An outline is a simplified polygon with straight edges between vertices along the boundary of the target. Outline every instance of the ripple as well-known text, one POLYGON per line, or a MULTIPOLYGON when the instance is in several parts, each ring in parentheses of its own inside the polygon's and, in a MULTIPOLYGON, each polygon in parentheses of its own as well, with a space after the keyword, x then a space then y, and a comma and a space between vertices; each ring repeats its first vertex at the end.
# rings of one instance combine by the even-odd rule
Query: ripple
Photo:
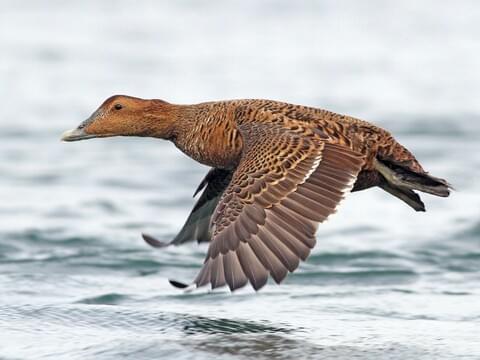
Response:
POLYGON ((312 343, 307 340, 289 336, 283 336, 276 334, 265 334, 258 336, 240 336, 236 335, 230 336, 221 335, 216 337, 216 341, 188 339, 182 343, 187 347, 206 352, 203 358, 222 357, 226 355, 235 357, 261 359, 355 359, 418 359, 427 356, 434 356, 440 352, 426 350, 419 347, 395 343, 379 344, 372 344, 366 349, 362 344, 356 345, 319 345, 312 343))
MULTIPOLYGON (((94 303, 101 301, 122 301, 128 297, 124 295, 112 293, 81 300, 77 304, 57 306, 37 306, 33 305, 13 306, 0 306, 1 317, 0 322, 6 324, 12 321, 42 323, 46 326, 69 326, 74 321, 76 327, 90 328, 121 329, 130 332, 152 333, 152 331, 163 333, 177 331, 186 335, 201 334, 243 334, 288 333, 294 330, 284 327, 280 327, 270 324, 266 321, 250 321, 192 315, 188 314, 141 310, 136 310, 130 308, 115 306, 111 303, 105 304, 94 303)), ((38 328, 33 326, 30 331, 35 333, 38 328)))
POLYGON ((114 293, 108 293, 110 294, 105 294, 93 297, 85 298, 77 301, 74 303, 83 304, 107 305, 116 305, 129 298, 130 297, 125 295, 114 293))
POLYGON ((82 204, 82 207, 93 208, 99 209, 100 210, 108 214, 121 214, 126 212, 118 206, 112 201, 106 200, 96 200, 94 201, 89 201, 82 204))
POLYGON ((272 326, 265 322, 243 321, 234 320, 222 318, 216 319, 201 317, 183 317, 183 331, 187 334, 254 334, 258 333, 262 334, 269 333, 289 333, 291 330, 281 327, 272 326))
POLYGON ((26 229, 20 232, 9 233, 1 235, 1 238, 11 239, 14 241, 22 241, 38 245, 47 244, 68 245, 66 246, 75 245, 97 245, 101 239, 91 236, 75 236, 65 235, 65 229, 60 227, 57 228, 50 228, 42 229, 32 228, 26 229))
POLYGON ((8 244, 0 243, 0 259, 4 258, 5 260, 9 255, 11 253, 15 253, 19 251, 18 247, 8 244))
POLYGON ((348 262, 367 259, 384 259, 390 261, 393 259, 400 259, 403 257, 400 255, 392 252, 378 251, 359 251, 357 252, 326 252, 314 253, 309 257, 308 262, 310 264, 327 265, 331 265, 336 263, 340 263, 344 264, 348 262))
POLYGON ((466 240, 473 242, 480 243, 480 222, 475 222, 465 229, 457 232, 454 236, 455 236, 461 239, 466 240))
POLYGON ((292 282, 298 283, 319 284, 343 284, 366 285, 391 284, 403 284, 415 281, 419 275, 415 271, 407 269, 377 269, 375 270, 359 270, 337 271, 307 271, 293 274, 290 278, 292 282))
POLYGON ((119 179, 107 179, 99 182, 99 185, 100 184, 107 187, 130 190, 146 190, 144 189, 156 190, 156 187, 152 184, 144 182, 140 182, 131 180, 119 179))
POLYGON ((470 292, 460 291, 444 291, 440 294, 455 296, 463 296, 472 295, 474 294, 470 292))

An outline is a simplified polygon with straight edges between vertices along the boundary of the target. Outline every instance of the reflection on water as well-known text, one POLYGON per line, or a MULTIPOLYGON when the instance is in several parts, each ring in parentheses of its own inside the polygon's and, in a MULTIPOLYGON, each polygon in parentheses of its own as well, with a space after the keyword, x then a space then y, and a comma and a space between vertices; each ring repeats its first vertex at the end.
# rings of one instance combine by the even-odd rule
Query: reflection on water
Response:
MULTIPOLYGON (((117 304, 128 297, 120 294, 106 294, 94 298, 81 300, 75 304, 64 306, 53 305, 41 306, 32 305, 14 306, 2 306, 2 325, 9 321, 22 319, 33 324, 40 323, 45 323, 47 327, 55 323, 65 326, 72 321, 78 326, 85 327, 97 327, 107 329, 122 328, 126 331, 132 333, 141 329, 141 332, 180 332, 185 335, 210 334, 288 334, 294 330, 285 327, 275 326, 266 321, 250 321, 221 318, 212 318, 187 314, 136 309, 126 307, 102 306, 117 304)), ((35 332, 39 330, 32 326, 31 331, 35 332)))
POLYGON ((450 355, 434 350, 424 350, 420 348, 410 347, 397 343, 384 344, 378 347, 372 346, 368 353, 363 350, 361 346, 347 345, 332 346, 330 345, 317 345, 306 340, 291 338, 275 335, 266 334, 258 336, 239 336, 235 335, 227 336, 219 336, 215 342, 198 340, 200 341, 186 342, 185 346, 206 352, 206 357, 211 356, 215 357, 229 355, 245 358, 268 359, 292 359, 296 358, 303 359, 368 359, 384 357, 389 359, 418 358, 424 357, 437 358, 440 356, 450 355))
POLYGON ((313 356, 320 356, 322 349, 308 342, 294 339, 275 334, 260 334, 256 336, 244 336, 234 334, 230 335, 221 335, 216 337, 216 341, 204 340, 185 341, 185 346, 197 350, 203 351, 213 356, 231 355, 240 356, 247 358, 276 359, 309 358, 313 356))
POLYGON ((185 323, 183 329, 186 334, 198 334, 202 333, 207 334, 254 334, 258 333, 262 334, 271 333, 286 333, 291 332, 284 328, 275 327, 266 325, 259 322, 247 321, 236 321, 228 319, 212 319, 201 317, 185 317, 183 319, 185 323))

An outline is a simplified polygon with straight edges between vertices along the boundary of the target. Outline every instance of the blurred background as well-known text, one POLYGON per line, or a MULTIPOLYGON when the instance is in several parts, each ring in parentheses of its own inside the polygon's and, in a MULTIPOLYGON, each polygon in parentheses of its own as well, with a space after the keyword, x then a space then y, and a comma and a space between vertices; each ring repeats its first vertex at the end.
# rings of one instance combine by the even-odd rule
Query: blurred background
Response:
POLYGON ((256 357, 260 358, 479 358, 478 334, 480 329, 480 4, 476 1, 360 1, 219 1, 125 1, 0 0, 0 334, 0 359, 163 358, 195 359, 256 357), (174 237, 194 204, 192 193, 208 169, 185 157, 169 143, 152 139, 117 138, 67 144, 59 142, 60 134, 88 117, 104 99, 115 93, 185 103, 238 98, 266 98, 319 107, 365 119, 392 131, 433 175, 448 179, 457 189, 448 200, 424 195, 427 213, 416 213, 401 202, 377 189, 351 195, 332 219, 319 227, 317 248, 306 262, 280 286, 271 283, 257 294, 248 288, 237 292, 200 290, 188 295, 170 287, 167 278, 191 281, 200 267, 207 247, 193 244, 156 251, 142 242, 140 232, 148 232, 166 241, 174 237))

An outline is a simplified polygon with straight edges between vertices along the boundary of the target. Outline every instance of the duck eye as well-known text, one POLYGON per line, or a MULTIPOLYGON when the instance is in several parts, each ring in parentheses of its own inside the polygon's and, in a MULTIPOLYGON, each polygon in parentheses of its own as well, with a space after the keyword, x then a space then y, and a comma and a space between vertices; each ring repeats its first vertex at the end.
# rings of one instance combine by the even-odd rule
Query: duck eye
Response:
POLYGON ((123 108, 124 107, 120 104, 118 103, 114 105, 114 109, 117 110, 119 110, 123 108))

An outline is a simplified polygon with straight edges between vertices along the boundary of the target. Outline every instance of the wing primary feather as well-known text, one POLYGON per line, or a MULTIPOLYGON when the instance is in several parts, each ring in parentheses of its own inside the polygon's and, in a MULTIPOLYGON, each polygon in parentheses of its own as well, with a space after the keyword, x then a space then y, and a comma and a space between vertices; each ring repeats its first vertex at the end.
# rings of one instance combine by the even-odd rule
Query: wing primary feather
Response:
POLYGON ((185 283, 170 279, 169 278, 169 283, 173 286, 180 289, 184 289, 189 287, 189 285, 185 283))
POLYGON ((198 186, 193 195, 193 198, 195 198, 199 192, 203 190, 207 185, 208 184, 208 180, 207 179, 208 175, 207 175, 198 186))
POLYGON ((210 281, 211 275, 211 263, 212 261, 209 257, 205 262, 201 270, 195 279, 194 282, 197 286, 197 287, 201 287, 207 285, 210 281))
POLYGON ((266 229, 285 245, 294 253, 303 260, 306 260, 310 252, 310 248, 304 244, 301 240, 293 236, 282 227, 284 226, 279 226, 276 223, 272 224, 267 221, 266 229))
POLYGON ((210 280, 212 289, 214 289, 225 285, 226 283, 224 272, 223 258, 223 254, 219 254, 216 258, 212 259, 211 268, 211 275, 210 273, 211 278, 210 280))
POLYGON ((291 210, 297 214, 313 221, 316 221, 317 217, 312 212, 309 208, 306 207, 302 204, 289 198, 286 198, 281 201, 281 204, 291 210))
POLYGON ((324 190, 323 191, 331 193, 332 195, 343 196, 343 193, 340 189, 342 184, 332 181, 332 179, 328 177, 325 177, 318 173, 316 173, 315 176, 311 176, 308 183, 322 188, 324 190))
POLYGON ((248 243, 240 243, 237 253, 238 258, 243 271, 249 280, 254 289, 257 291, 261 288, 267 283, 268 279, 268 272, 267 270, 256 255, 248 243))
POLYGON ((282 263, 290 272, 294 271, 298 266, 299 262, 299 258, 292 251, 265 228, 264 227, 259 230, 258 236, 263 242, 276 256, 282 263))
POLYGON ((224 256, 223 261, 225 278, 228 285, 231 291, 233 291, 246 285, 248 280, 240 264, 237 254, 233 251, 228 251, 224 256))
POLYGON ((248 242, 249 245, 252 249, 257 257, 264 266, 270 273, 270 274, 278 285, 286 276, 288 272, 287 268, 286 268, 278 258, 262 241, 258 236, 252 235, 248 242))
POLYGON ((163 248, 173 244, 170 242, 163 242, 155 238, 154 237, 144 233, 141 233, 142 237, 147 244, 153 247, 158 248, 163 248))
POLYGON ((310 198, 305 196, 298 192, 293 193, 289 199, 296 202, 303 208, 311 214, 307 217, 317 222, 323 222, 328 216, 330 214, 334 212, 336 208, 329 208, 321 203, 322 202, 315 201, 310 198))
POLYGON ((290 233, 292 237, 297 239, 310 249, 314 247, 316 243, 316 239, 314 234, 308 235, 310 234, 303 233, 289 223, 282 219, 278 214, 279 206, 275 206, 277 207, 272 208, 269 214, 269 219, 277 226, 282 228, 290 233))
POLYGON ((310 236, 314 236, 316 231, 317 227, 311 220, 304 218, 299 217, 296 213, 290 210, 286 207, 281 205, 282 204, 278 204, 271 208, 277 216, 281 219, 283 223, 287 224, 290 227, 296 230, 296 233, 300 232, 305 235, 310 236))
POLYGON ((320 192, 319 191, 315 191, 313 187, 307 185, 307 183, 297 188, 297 193, 301 194, 303 196, 311 199, 315 201, 323 204, 329 208, 332 209, 336 207, 338 203, 338 198, 336 202, 336 200, 326 196, 320 192))

